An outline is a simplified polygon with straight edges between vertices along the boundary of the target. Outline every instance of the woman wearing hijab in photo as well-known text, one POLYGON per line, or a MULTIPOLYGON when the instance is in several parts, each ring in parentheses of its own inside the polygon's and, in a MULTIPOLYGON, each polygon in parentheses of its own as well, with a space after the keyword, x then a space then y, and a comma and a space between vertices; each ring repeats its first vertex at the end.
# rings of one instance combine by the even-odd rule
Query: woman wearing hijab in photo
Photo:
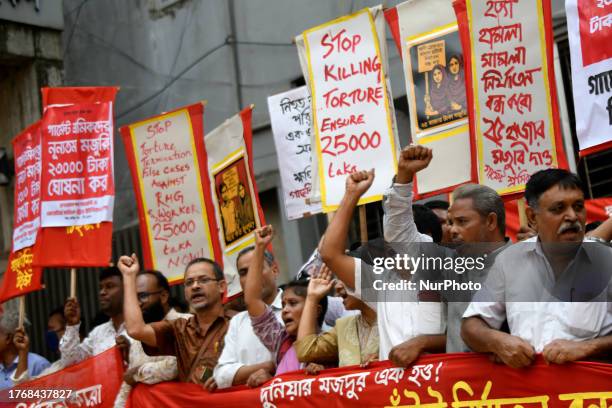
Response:
POLYGON ((462 57, 459 55, 452 55, 448 61, 448 65, 449 77, 447 82, 448 94, 450 102, 450 107, 452 111, 459 111, 467 108, 467 104, 465 88, 465 81, 462 57))
POLYGON ((237 216, 239 225, 242 230, 242 234, 247 234, 255 229, 255 220, 253 208, 253 203, 250 195, 247 191, 243 183, 239 182, 237 187, 238 191, 238 199, 237 216))
POLYGON ((450 105, 447 86, 447 74, 445 69, 442 65, 438 64, 434 66, 431 72, 432 81, 430 81, 429 91, 429 95, 425 95, 426 114, 429 116, 447 114, 450 110, 450 105))

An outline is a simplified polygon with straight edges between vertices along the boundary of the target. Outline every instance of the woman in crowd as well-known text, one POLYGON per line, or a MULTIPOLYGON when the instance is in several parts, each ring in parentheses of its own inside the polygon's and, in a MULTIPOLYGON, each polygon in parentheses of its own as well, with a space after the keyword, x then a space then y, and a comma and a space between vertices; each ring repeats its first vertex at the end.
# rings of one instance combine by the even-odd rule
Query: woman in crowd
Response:
POLYGON ((360 365, 364 366, 377 359, 379 352, 379 338, 375 312, 361 300, 348 294, 344 285, 340 280, 335 285, 337 295, 341 296, 346 310, 360 310, 360 314, 345 317, 336 321, 336 325, 329 331, 322 334, 317 334, 317 310, 320 300, 326 296, 329 289, 329 277, 332 273, 325 267, 325 271, 316 278, 311 278, 308 288, 308 292, 298 332, 297 340, 294 344, 299 361, 305 363, 332 364, 338 362, 338 366, 360 365))
MULTIPOLYGON (((244 291, 244 299, 251 319, 254 332, 264 345, 276 355, 275 359, 277 366, 276 375, 302 368, 293 345, 297 335, 300 322, 307 296, 308 281, 293 281, 285 286, 282 296, 282 309, 281 316, 283 323, 277 320, 271 307, 262 300, 262 274, 264 258, 264 251, 273 239, 273 230, 271 226, 266 226, 255 230, 256 243, 252 261, 248 271, 244 291)), ((327 308, 327 297, 323 296, 316 309, 317 324, 319 331, 327 308)), ((328 283, 328 292, 332 283, 328 283)), ((248 384, 255 387, 260 384, 248 384)))

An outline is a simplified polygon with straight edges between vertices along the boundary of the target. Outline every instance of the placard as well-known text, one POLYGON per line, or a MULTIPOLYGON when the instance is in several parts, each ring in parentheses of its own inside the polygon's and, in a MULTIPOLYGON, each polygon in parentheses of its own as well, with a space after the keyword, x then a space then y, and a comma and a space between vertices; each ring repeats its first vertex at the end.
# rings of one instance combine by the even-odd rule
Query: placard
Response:
POLYGON ((472 154, 474 150, 470 141, 468 121, 468 110, 465 83, 465 71, 463 53, 454 11, 450 2, 443 0, 415 0, 402 3, 385 11, 385 16, 402 59, 410 117, 412 143, 430 147, 433 151, 433 158, 429 166, 415 176, 414 189, 415 197, 419 199, 449 192, 461 184, 476 180, 476 172, 472 165, 472 154))
POLYGON ((337 19, 306 31, 302 34, 304 42, 312 106, 313 127, 323 210, 327 212, 335 210, 343 196, 346 177, 354 171, 376 169, 377 176, 372 186, 358 203, 363 204, 380 200, 396 170, 397 159, 396 142, 393 128, 392 109, 389 104, 387 84, 380 49, 379 39, 372 15, 368 8, 354 14, 337 19))
POLYGON ((220 255, 216 233, 216 223, 213 214, 206 162, 206 154, 203 143, 203 104, 198 103, 121 128, 122 137, 126 151, 138 202, 141 235, 146 268, 161 270, 172 284, 182 281, 186 265, 193 259, 203 257, 220 261, 220 255))
POLYGON ((311 203, 310 197, 312 192, 312 158, 311 141, 310 96, 306 85, 283 93, 268 97, 268 103, 282 186, 286 214, 289 220, 299 219, 306 215, 319 213, 322 209, 320 203, 311 203))
POLYGON ((565 4, 571 59, 572 84, 576 122, 576 131, 581 156, 612 148, 612 46, 612 0, 566 0, 565 4))
POLYGON ((470 115, 470 130, 477 145, 478 182, 494 189, 500 194, 522 193, 530 176, 539 170, 557 167, 567 167, 559 125, 559 117, 553 67, 552 49, 553 45, 550 9, 550 2, 538 0, 534 1, 521 0, 485 1, 455 0, 453 4, 457 15, 464 53, 468 62, 468 103, 470 115))

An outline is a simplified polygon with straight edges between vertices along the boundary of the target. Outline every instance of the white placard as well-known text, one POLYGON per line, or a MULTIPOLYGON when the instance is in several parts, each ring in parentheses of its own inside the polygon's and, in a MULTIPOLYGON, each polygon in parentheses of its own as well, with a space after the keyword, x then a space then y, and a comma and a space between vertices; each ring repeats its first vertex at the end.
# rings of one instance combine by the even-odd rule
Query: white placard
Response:
POLYGON ((376 169, 377 176, 372 186, 358 204, 380 200, 396 170, 396 144, 393 130, 392 109, 389 104, 387 85, 379 39, 372 15, 367 8, 359 12, 308 30, 303 33, 304 44, 307 58, 308 78, 312 99, 314 137, 316 144, 316 152, 323 210, 327 212, 335 210, 343 197, 346 176, 355 171, 376 169))
POLYGON ((302 87, 268 97, 268 104, 277 155, 286 212, 289 220, 301 219, 305 214, 315 214, 321 212, 321 203, 310 204, 310 197, 312 189, 312 181, 310 109, 310 97, 306 85, 302 87))

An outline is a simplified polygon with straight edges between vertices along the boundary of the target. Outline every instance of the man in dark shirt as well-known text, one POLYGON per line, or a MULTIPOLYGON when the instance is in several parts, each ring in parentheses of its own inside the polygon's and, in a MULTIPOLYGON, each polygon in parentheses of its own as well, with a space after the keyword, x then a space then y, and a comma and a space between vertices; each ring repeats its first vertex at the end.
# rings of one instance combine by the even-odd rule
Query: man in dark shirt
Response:
POLYGON ((124 311, 126 327, 129 336, 142 342, 145 352, 150 355, 176 355, 180 381, 201 384, 210 391, 217 389, 212 374, 222 350, 224 337, 229 325, 229 318, 226 317, 222 303, 222 296, 226 289, 226 284, 221 267, 212 260, 205 258, 196 258, 189 263, 185 271, 184 282, 185 297, 194 313, 191 318, 145 324, 138 303, 136 288, 136 277, 140 267, 136 257, 133 253, 131 257, 123 256, 119 259, 118 266, 124 276, 124 311))

